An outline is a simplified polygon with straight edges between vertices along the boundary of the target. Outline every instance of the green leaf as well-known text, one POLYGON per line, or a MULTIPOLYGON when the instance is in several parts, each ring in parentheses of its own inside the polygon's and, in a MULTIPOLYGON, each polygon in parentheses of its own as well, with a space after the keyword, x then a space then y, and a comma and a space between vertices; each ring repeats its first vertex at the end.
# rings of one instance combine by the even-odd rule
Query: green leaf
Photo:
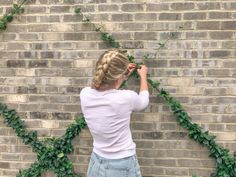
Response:
POLYGON ((79 7, 75 8, 75 12, 74 10, 75 13, 80 15, 81 13, 81 9, 82 8, 79 7))
POLYGON ((6 23, 5 23, 1 21, 0 22, 0 30, 6 30, 7 26, 6 23))

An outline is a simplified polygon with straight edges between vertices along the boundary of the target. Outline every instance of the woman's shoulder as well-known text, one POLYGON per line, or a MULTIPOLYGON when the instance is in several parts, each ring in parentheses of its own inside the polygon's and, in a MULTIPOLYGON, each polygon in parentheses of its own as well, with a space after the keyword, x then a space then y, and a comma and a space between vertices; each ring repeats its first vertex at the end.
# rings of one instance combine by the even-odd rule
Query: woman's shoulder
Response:
POLYGON ((119 92, 121 95, 125 95, 129 97, 131 97, 135 95, 137 95, 137 93, 135 91, 131 90, 119 90, 119 92))
POLYGON ((81 95, 82 95, 87 92, 92 88, 89 87, 85 87, 81 89, 80 94, 81 95))

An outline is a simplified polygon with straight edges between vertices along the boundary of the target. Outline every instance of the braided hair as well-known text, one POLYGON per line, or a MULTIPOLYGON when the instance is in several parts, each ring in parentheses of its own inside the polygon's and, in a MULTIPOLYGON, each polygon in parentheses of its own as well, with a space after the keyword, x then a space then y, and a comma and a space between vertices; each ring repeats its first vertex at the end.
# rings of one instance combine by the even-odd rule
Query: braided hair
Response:
POLYGON ((92 81, 92 88, 97 89, 98 89, 102 86, 106 85, 110 85, 114 84, 117 79, 123 74, 127 71, 127 69, 129 62, 128 58, 124 54, 123 52, 117 49, 113 49, 103 53, 99 58, 96 64, 94 74, 92 81))

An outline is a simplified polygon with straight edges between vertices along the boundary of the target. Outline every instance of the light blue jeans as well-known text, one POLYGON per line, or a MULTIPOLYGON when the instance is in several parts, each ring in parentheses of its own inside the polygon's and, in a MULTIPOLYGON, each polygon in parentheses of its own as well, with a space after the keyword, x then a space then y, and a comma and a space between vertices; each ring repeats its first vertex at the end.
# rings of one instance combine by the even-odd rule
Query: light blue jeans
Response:
POLYGON ((92 153, 91 158, 89 164, 87 173, 87 177, 142 177, 141 174, 140 169, 136 155, 120 159, 107 159, 100 156, 93 152, 92 153))

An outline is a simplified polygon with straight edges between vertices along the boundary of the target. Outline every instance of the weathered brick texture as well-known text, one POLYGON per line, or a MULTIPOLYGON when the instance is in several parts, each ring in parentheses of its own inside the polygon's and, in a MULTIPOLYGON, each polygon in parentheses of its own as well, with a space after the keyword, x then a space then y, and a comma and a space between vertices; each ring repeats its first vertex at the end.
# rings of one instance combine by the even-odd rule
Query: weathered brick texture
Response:
MULTIPOLYGON (((121 0, 34 0, 25 6, 25 13, 16 18, 8 27, 6 31, 0 33, 0 101, 15 109, 26 122, 29 129, 37 130, 41 138, 48 136, 62 136, 67 126, 81 113, 79 96, 80 90, 91 82, 92 71, 95 61, 102 52, 108 48, 100 39, 99 35, 95 32, 93 26, 81 22, 82 18, 74 14, 74 8, 79 5, 85 14, 89 15, 92 21, 98 23, 102 22, 106 30, 112 33, 121 44, 140 61, 146 53, 155 58, 145 61, 154 80, 160 80, 162 86, 181 102, 194 121, 213 134, 217 135, 217 141, 232 152, 236 150, 236 115, 236 91, 235 87, 236 65, 236 21, 236 2, 225 0, 216 1, 154 0, 143 1, 121 0), (177 32, 177 39, 168 40, 164 49, 158 50, 158 43, 166 41, 171 32, 177 32)), ((131 124, 134 139, 137 145, 137 152, 142 172, 144 177, 188 177, 194 174, 201 176, 210 176, 215 167, 214 161, 208 157, 209 153, 207 149, 189 139, 186 131, 180 127, 168 107, 160 97, 156 98, 154 90, 150 89, 151 94, 149 107, 143 112, 133 114, 131 124)), ((13 131, 4 124, 0 118, 0 177, 13 177, 19 169, 26 168, 37 159, 30 147, 24 145, 15 135, 13 131)), ((76 171, 80 171, 85 176, 89 158, 92 150, 92 139, 87 128, 82 134, 73 141, 75 151, 69 157, 73 163, 76 171)), ((13 0, 0 0, 0 14, 4 14, 12 4, 13 0)), ((129 87, 137 90, 138 81, 130 81, 129 87)), ((54 177, 54 173, 48 172, 42 176, 54 177)))

